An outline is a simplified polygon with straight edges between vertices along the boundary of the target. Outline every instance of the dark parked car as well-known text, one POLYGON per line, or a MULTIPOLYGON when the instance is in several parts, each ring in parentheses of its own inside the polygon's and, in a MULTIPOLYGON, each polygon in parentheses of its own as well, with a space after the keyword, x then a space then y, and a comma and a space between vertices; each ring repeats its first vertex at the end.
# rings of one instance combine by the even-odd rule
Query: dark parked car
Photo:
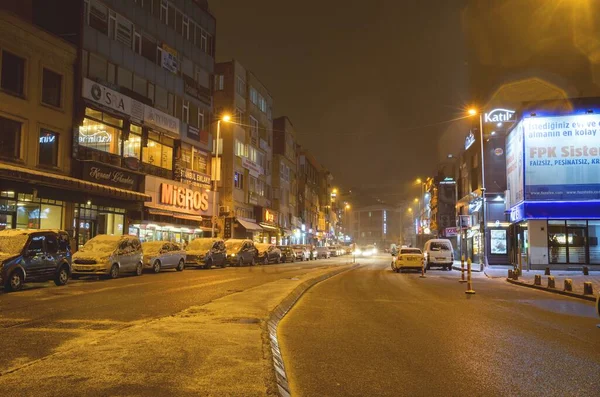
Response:
POLYGON ((290 246, 278 246, 281 252, 281 262, 285 263, 288 262, 295 262, 296 258, 296 254, 292 247, 290 246))
POLYGON ((234 266, 243 266, 245 263, 253 266, 256 264, 257 250, 252 240, 244 239, 231 239, 224 242, 227 252, 227 262, 234 266))
POLYGON ((257 259, 258 263, 266 264, 273 263, 280 263, 281 259, 281 252, 279 248, 272 244, 266 244, 260 243, 255 245, 257 252, 257 259))
POLYGON ((20 290, 25 282, 33 281, 42 282, 53 280, 57 286, 66 285, 71 275, 71 254, 68 234, 64 231, 24 230, 2 230, 0 234, 0 283, 4 284, 5 290, 10 291, 20 290))
POLYGON ((187 257, 186 262, 186 266, 210 268, 213 266, 225 267, 227 263, 227 252, 225 243, 222 239, 216 238, 195 238, 186 248, 187 257))

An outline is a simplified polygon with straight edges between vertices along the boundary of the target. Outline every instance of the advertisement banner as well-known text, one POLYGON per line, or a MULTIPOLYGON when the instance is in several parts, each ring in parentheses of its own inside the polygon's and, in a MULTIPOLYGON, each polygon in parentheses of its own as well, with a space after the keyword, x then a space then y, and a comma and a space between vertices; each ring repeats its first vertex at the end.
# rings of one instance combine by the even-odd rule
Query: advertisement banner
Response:
POLYGON ((87 161, 83 163, 82 179, 93 182, 109 186, 135 191, 137 191, 139 186, 139 175, 125 171, 121 169, 105 164, 87 161))
POLYGON ((507 198, 510 207, 517 205, 524 200, 524 183, 523 178, 524 174, 523 161, 523 146, 524 148, 523 122, 520 122, 511 132, 507 137, 506 146, 506 165, 507 187, 509 194, 507 198))
POLYGON ((163 43, 162 46, 162 53, 161 66, 172 73, 177 74, 179 67, 178 54, 176 50, 163 43))
POLYGON ((564 200, 568 201, 600 199, 600 115, 592 114, 553 117, 527 118, 523 120, 525 147, 525 199, 533 201, 554 200, 564 200))
MULTIPOLYGON (((203 189, 191 188, 186 184, 167 179, 160 178, 149 175, 145 177, 145 193, 152 197, 152 201, 144 204, 147 207, 197 216, 212 216, 213 206, 214 192, 208 192, 203 189)), ((216 199, 218 203, 218 193, 216 199)))
POLYGON ((179 132, 180 124, 179 119, 171 116, 159 110, 149 106, 145 105, 144 108, 144 123, 152 127, 160 128, 175 134, 179 136, 179 132))
POLYGON ((87 78, 84 78, 82 88, 82 96, 87 99, 103 107, 113 111, 116 111, 125 115, 130 116, 132 112, 132 99, 118 92, 93 81, 87 78))

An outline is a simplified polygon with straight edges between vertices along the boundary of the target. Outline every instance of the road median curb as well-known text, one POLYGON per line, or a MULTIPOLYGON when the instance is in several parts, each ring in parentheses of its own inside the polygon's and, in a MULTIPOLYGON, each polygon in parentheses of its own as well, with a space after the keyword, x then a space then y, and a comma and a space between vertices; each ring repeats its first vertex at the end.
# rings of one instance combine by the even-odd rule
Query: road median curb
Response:
POLYGON ((268 335, 271 351, 273 367, 279 395, 283 397, 289 397, 291 394, 282 355, 279 347, 279 343, 277 335, 277 329, 280 322, 299 299, 313 286, 323 281, 347 271, 357 268, 361 265, 357 263, 352 266, 333 270, 333 271, 305 281, 299 285, 280 303, 275 308, 271 313, 266 324, 266 331, 268 335))
POLYGON ((592 295, 585 295, 553 288, 549 288, 528 283, 521 281, 506 278, 506 281, 511 284, 521 286, 528 287, 534 289, 562 295, 594 302, 596 302, 596 297, 592 295))

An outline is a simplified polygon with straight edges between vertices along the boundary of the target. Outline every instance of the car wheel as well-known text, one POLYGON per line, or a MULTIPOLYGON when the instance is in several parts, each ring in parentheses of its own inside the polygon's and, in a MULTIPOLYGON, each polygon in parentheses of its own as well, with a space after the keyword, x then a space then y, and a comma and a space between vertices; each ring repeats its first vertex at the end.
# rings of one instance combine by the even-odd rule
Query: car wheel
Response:
POLYGON ((16 269, 10 274, 5 283, 5 289, 8 291, 17 291, 23 288, 24 278, 22 271, 20 269, 16 269))
POLYGON ((177 271, 179 272, 183 271, 185 267, 185 263, 183 259, 181 259, 178 264, 176 268, 177 271))
POLYGON ((137 276, 141 276, 143 273, 143 265, 141 262, 137 264, 135 274, 137 276))
POLYGON ((267 255, 265 255, 263 262, 264 265, 268 265, 269 264, 269 260, 267 255))
POLYGON ((158 274, 160 272, 161 268, 161 264, 159 260, 158 260, 154 262, 153 266, 153 270, 155 274, 158 274))
POLYGON ((213 264, 212 259, 208 259, 205 263, 205 264, 204 268, 207 269, 211 269, 211 268, 213 264))
POLYGON ((113 264, 110 271, 109 276, 109 278, 114 279, 115 279, 119 277, 119 268, 117 264, 113 264))
POLYGON ((69 271, 67 265, 62 265, 55 277, 54 281, 55 285, 59 286, 63 286, 68 283, 69 277, 69 271))

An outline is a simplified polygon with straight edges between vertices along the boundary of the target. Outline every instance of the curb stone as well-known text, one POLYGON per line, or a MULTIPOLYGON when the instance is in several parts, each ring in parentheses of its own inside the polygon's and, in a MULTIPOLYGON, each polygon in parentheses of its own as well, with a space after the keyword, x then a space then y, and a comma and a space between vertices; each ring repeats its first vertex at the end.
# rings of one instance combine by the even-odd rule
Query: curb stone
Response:
POLYGON ((301 297, 307 291, 313 286, 332 277, 347 271, 355 269, 361 265, 357 263, 352 266, 347 268, 337 269, 329 273, 325 274, 313 279, 308 280, 299 285, 272 311, 266 324, 267 331, 270 345, 274 372, 278 390, 278 394, 282 397, 290 397, 291 393, 286 373, 283 358, 279 346, 277 335, 277 329, 280 322, 283 318, 301 297))
POLYGON ((554 289, 541 286, 538 286, 520 281, 509 279, 507 277, 506 281, 512 284, 531 288, 552 293, 554 293, 571 297, 585 300, 589 301, 596 302, 596 297, 592 295, 585 295, 572 292, 565 291, 558 289, 554 289))

